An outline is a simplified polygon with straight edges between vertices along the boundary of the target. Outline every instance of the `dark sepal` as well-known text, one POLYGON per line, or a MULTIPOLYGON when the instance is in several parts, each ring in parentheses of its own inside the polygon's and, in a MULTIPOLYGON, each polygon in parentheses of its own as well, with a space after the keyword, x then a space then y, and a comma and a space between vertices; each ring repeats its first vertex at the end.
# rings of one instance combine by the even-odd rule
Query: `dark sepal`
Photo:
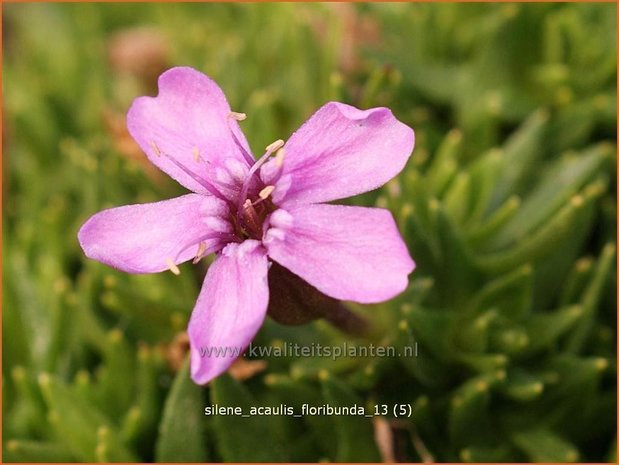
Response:
POLYGON ((277 322, 284 325, 299 325, 306 324, 318 318, 324 318, 339 329, 347 333, 358 335, 365 334, 369 328, 368 321, 352 312, 338 300, 324 294, 298 276, 276 262, 272 262, 268 275, 270 296, 267 314, 277 322))

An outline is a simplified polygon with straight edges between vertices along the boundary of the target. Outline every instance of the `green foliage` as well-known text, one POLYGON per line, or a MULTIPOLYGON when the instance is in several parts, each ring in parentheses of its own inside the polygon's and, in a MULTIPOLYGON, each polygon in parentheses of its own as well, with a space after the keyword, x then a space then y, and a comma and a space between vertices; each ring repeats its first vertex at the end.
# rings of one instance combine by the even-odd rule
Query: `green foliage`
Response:
MULTIPOLYGON (((608 4, 377 4, 337 5, 277 3, 271 4, 4 4, 3 94, 5 106, 3 192, 3 457, 5 461, 379 461, 372 420, 364 417, 204 416, 205 405, 242 406, 362 405, 371 413, 376 405, 412 404, 413 416, 391 421, 400 460, 477 461, 612 461, 616 456, 616 195, 616 5, 608 4), (131 61, 150 55, 153 68, 187 64, 210 74, 223 87, 234 109, 249 114, 243 125, 254 150, 290 133, 326 100, 340 100, 359 106, 389 106, 397 117, 416 129, 416 149, 406 169, 383 189, 352 199, 352 203, 390 208, 417 264, 407 291, 392 301, 359 310, 378 327, 375 344, 418 351, 418 357, 266 358, 267 369, 242 382, 225 375, 203 388, 189 381, 187 362, 177 373, 165 360, 185 356, 175 336, 185 328, 205 268, 182 266, 182 275, 129 276, 83 258, 75 233, 87 217, 105 207, 178 196, 183 189, 151 169, 128 143, 122 118, 134 96, 154 93, 154 76, 131 61), (164 51, 134 39, 118 44, 115 33, 144 24, 162 36, 164 51), (112 58, 119 48, 139 47, 128 63, 112 58)), ((367 345, 369 341, 351 340, 321 322, 289 329, 267 320, 256 341, 273 347, 286 342, 367 345)))
POLYGON ((159 436, 156 445, 156 461, 161 462, 208 462, 208 454, 206 449, 205 428, 202 421, 203 413, 195 406, 203 404, 203 394, 202 389, 191 381, 189 374, 189 359, 186 359, 182 367, 178 372, 168 395, 160 425, 159 436))

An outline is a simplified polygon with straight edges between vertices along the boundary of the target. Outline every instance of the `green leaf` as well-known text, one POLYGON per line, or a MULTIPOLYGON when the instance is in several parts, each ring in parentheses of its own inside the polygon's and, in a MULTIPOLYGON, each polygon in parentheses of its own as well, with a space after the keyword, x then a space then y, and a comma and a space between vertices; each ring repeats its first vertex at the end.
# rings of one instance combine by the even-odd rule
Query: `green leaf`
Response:
MULTIPOLYGON (((371 421, 364 416, 350 415, 337 415, 333 418, 335 426, 335 433, 337 440, 337 451, 333 461, 340 462, 377 462, 380 458, 374 439, 371 421)), ((361 398, 352 391, 344 384, 324 371, 321 375, 321 383, 324 397, 327 404, 333 407, 344 407, 361 406, 365 407, 361 398)), ((372 412, 365 412, 372 415, 372 412)))
POLYGON ((519 192, 523 178, 530 172, 542 152, 542 143, 548 117, 548 112, 543 109, 532 114, 523 124, 516 133, 512 135, 506 143, 502 151, 501 174, 497 178, 490 206, 491 211, 504 202, 509 196, 519 192))
POLYGON ((584 312, 582 306, 576 305, 567 307, 551 312, 544 313, 540 312, 532 315, 524 322, 529 338, 529 344, 526 350, 527 354, 533 354, 551 347, 579 321, 584 312))
POLYGON ((490 400, 490 391, 494 386, 503 382, 506 375, 504 370, 499 370, 492 373, 486 373, 470 379, 454 391, 451 400, 449 411, 448 424, 449 434, 453 444, 463 446, 485 440, 480 432, 485 431, 487 435, 492 430, 490 413, 488 409, 490 400), (476 425, 476 428, 471 428, 471 425, 476 425))
POLYGON ((47 442, 27 440, 9 440, 6 444, 3 458, 5 462, 24 462, 28 463, 57 462, 76 462, 75 458, 67 448, 61 444, 51 442, 47 442))
POLYGON ((504 316, 517 321, 527 316, 531 309, 532 299, 533 269, 530 264, 525 264, 514 270, 489 282, 469 300, 470 302, 465 310, 467 315, 475 315, 482 311, 494 308, 504 316))
POLYGON ((521 204, 520 196, 510 196, 503 204, 499 206, 489 215, 485 221, 473 226, 465 232, 468 242, 475 248, 485 245, 487 241, 499 231, 516 213, 521 204))
POLYGON ((532 428, 532 429, 512 434, 512 440, 516 446, 526 454, 531 461, 536 462, 574 462, 578 461, 579 457, 578 449, 572 444, 555 433, 547 429, 541 428, 532 428))
POLYGON ((508 249, 498 252, 474 257, 477 266, 486 273, 493 274, 505 271, 528 262, 536 262, 549 255, 558 251, 564 241, 572 233, 574 225, 577 224, 590 214, 594 201, 601 195, 605 188, 605 183, 601 181, 595 181, 582 190, 582 194, 574 195, 568 203, 559 210, 549 221, 528 237, 524 238, 517 244, 508 249))
MULTIPOLYGON (((285 375, 270 374, 265 377, 264 381, 268 391, 273 393, 274 397, 278 398, 280 402, 294 407, 296 411, 301 409, 303 404, 316 405, 320 405, 322 401, 321 393, 314 383, 311 384, 303 379, 294 379, 285 375)), ((333 424, 333 417, 318 415, 304 416, 302 420, 308 427, 309 436, 314 439, 320 450, 321 457, 332 457, 336 455, 336 437, 332 434, 333 424)))
POLYGON ((156 445, 156 461, 161 462, 205 462, 209 460, 205 427, 207 420, 203 413, 204 398, 203 389, 191 380, 189 372, 189 358, 187 358, 178 372, 164 406, 163 414, 159 428, 159 434, 156 445))
POLYGON ((437 150, 431 165, 426 174, 426 181, 434 196, 441 198, 445 190, 448 186, 457 172, 458 168, 458 160, 461 156, 462 138, 462 133, 457 130, 451 130, 444 138, 437 150))
MULTIPOLYGON (((285 445, 276 443, 271 428, 269 416, 254 415, 246 417, 235 415, 215 415, 213 419, 213 431, 217 441, 219 453, 224 461, 237 462, 278 462, 287 461, 288 455, 285 445), (256 441, 249 441, 248 438, 260 438, 256 441)), ((228 375, 223 375, 211 382, 210 400, 212 404, 228 407, 240 407, 244 415, 249 415, 252 407, 259 405, 257 401, 247 387, 233 379, 228 375)))
POLYGON ((462 461, 468 463, 496 463, 509 462, 514 456, 513 446, 502 444, 495 446, 481 446, 475 445, 466 447, 460 450, 459 456, 462 461))
POLYGON ((602 292, 610 276, 614 269, 613 264, 616 260, 616 248, 615 244, 606 244, 597 263, 590 283, 583 294, 582 303, 582 307, 584 311, 584 316, 583 320, 579 326, 571 336, 567 344, 567 351, 572 353, 579 352, 583 347, 591 331, 594 324, 594 318, 602 292))
POLYGON ((98 374, 98 396, 100 400, 100 405, 105 407, 112 418, 116 418, 127 410, 129 406, 134 388, 134 371, 135 360, 134 355, 123 334, 120 330, 116 329, 108 332, 106 343, 103 354, 103 362, 100 370, 98 374))
POLYGON ((449 341, 443 336, 453 327, 453 313, 440 309, 429 309, 419 306, 406 306, 403 312, 404 319, 398 324, 398 331, 399 335, 398 339, 401 343, 402 347, 409 346, 419 341, 419 347, 429 352, 438 358, 445 360, 449 358, 450 350, 449 341))
POLYGON ((476 316, 462 314, 456 316, 456 324, 451 325, 450 337, 454 342, 454 347, 460 350, 470 353, 478 353, 485 352, 488 348, 490 329, 491 325, 499 316, 495 309, 489 309, 476 316))
POLYGON ((509 358, 504 354, 477 354, 461 353, 456 355, 457 360, 458 360, 465 365, 476 371, 483 372, 488 372, 490 371, 495 372, 506 367, 509 362, 509 358))
POLYGON ((507 377, 504 383, 501 387, 503 393, 510 398, 520 402, 529 402, 540 397, 544 390, 544 384, 541 378, 529 373, 524 370, 515 368, 507 371, 507 377))
POLYGON ((112 429, 111 424, 107 417, 91 405, 85 402, 68 387, 51 375, 43 374, 38 379, 46 402, 50 410, 48 419, 52 426, 57 439, 65 445, 76 458, 85 461, 96 461, 100 459, 97 448, 101 442, 100 437, 103 430, 106 442, 115 446, 106 452, 105 461, 135 461, 135 457, 122 445, 116 432, 112 429))
POLYGON ((521 207, 511 220, 494 240, 495 247, 499 248, 519 240, 539 228, 551 218, 553 214, 563 206, 588 183, 589 183, 608 166, 614 151, 610 144, 600 144, 584 151, 558 160, 540 180, 537 187, 524 201, 521 207))

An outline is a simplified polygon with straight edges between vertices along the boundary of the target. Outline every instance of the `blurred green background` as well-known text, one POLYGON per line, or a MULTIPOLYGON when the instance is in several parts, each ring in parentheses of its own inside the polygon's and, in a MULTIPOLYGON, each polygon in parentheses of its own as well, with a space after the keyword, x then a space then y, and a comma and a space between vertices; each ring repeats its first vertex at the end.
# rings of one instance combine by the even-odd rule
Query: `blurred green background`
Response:
MULTIPOLYGON (((616 441, 616 4, 164 4, 3 4, 3 182, 2 445, 4 461, 319 461, 615 461, 616 441), (126 133, 124 115, 134 97, 156 93, 156 76, 173 65, 190 65, 210 75, 222 86, 234 110, 249 114, 242 124, 254 151, 288 135, 325 101, 338 100, 361 107, 386 106, 416 130, 417 146, 405 171, 383 189, 351 200, 354 204, 386 206, 393 212, 417 265, 407 292, 389 303, 356 308, 379 327, 378 343, 404 348, 418 342, 418 358, 275 359, 247 360, 203 389, 192 384, 182 363, 187 346, 183 333, 206 269, 185 264, 180 275, 125 275, 83 257, 75 233, 86 218, 105 207, 158 200, 182 194, 183 189, 151 166, 126 133), (412 404, 412 418, 314 417, 204 417, 203 406, 208 405, 341 405, 412 404)), ((320 322, 292 329, 267 321, 256 341, 261 344, 303 343, 362 344, 320 322)))

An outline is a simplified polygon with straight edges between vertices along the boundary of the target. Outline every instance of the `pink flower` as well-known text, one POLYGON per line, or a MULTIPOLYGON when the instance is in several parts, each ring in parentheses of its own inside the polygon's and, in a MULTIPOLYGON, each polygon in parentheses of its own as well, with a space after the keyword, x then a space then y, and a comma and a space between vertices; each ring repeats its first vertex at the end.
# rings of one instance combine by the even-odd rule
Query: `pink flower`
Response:
POLYGON ((179 66, 160 75, 158 96, 137 98, 127 115, 128 130, 153 163, 193 193, 157 203, 124 206, 101 211, 90 218, 79 231, 78 238, 86 256, 129 273, 153 273, 169 269, 178 274, 178 264, 216 252, 217 258, 208 270, 188 327, 191 349, 191 376, 196 383, 206 383, 226 370, 251 341, 265 319, 269 302, 268 276, 271 259, 331 298, 369 304, 390 299, 404 290, 414 265, 389 210, 335 205, 323 203, 363 193, 383 185, 402 170, 414 146, 414 130, 395 119, 388 108, 376 108, 363 111, 342 103, 330 102, 323 106, 285 142, 279 140, 268 146, 264 155, 256 162, 238 123, 245 115, 232 112, 223 93, 214 81, 194 69, 179 66), (204 348, 237 347, 239 352, 207 357, 204 348))

